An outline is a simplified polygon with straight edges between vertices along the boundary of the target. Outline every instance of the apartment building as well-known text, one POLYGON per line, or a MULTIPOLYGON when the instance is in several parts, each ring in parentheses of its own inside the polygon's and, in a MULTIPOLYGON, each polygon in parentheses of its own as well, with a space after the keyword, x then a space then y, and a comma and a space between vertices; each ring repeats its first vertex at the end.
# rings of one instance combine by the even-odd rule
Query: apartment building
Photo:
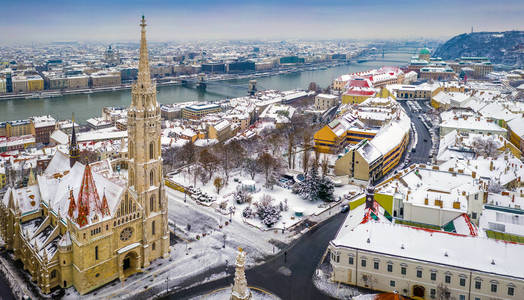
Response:
POLYGON ((402 295, 419 299, 458 299, 462 300, 515 299, 522 299, 524 291, 524 262, 521 258, 524 254, 524 245, 494 240, 469 234, 461 234, 399 224, 385 213, 384 209, 374 201, 369 204, 367 198, 365 203, 354 209, 328 247, 330 253, 331 277, 332 281, 385 292, 398 292, 402 295))

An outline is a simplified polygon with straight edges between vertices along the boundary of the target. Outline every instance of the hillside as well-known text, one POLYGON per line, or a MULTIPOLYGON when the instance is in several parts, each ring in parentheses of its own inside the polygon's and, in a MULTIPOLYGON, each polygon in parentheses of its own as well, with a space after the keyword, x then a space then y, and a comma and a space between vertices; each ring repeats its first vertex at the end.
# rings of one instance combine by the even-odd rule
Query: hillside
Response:
POLYGON ((484 56, 489 58, 495 64, 502 64, 510 66, 524 66, 524 31, 507 31, 505 32, 477 32, 466 34, 457 35, 438 47, 433 56, 442 58, 446 60, 454 59, 463 56, 484 56))

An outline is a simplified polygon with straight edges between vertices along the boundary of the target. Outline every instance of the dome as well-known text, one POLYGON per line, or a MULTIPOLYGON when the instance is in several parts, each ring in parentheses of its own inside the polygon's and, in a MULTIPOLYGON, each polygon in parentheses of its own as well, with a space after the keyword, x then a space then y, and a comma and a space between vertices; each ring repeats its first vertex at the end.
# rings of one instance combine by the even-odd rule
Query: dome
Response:
POLYGON ((430 50, 428 48, 424 48, 420 50, 419 54, 430 54, 430 50))

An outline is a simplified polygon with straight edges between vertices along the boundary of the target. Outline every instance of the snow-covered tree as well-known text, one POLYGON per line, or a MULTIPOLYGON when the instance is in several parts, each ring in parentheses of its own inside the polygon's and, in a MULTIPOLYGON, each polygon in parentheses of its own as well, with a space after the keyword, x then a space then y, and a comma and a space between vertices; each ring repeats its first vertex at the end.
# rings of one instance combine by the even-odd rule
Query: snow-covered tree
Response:
POLYGON ((263 195, 261 200, 255 204, 256 210, 256 214, 263 224, 269 227, 278 222, 281 216, 279 207, 273 204, 273 198, 268 195, 263 195))
POLYGON ((502 192, 503 188, 503 186, 497 181, 493 179, 491 179, 488 186, 488 191, 492 193, 498 193, 502 192))
POLYGON ((249 206, 245 208, 244 209, 242 213, 243 217, 246 218, 250 218, 255 215, 254 214, 254 213, 251 207, 249 206))
POLYGON ((487 137, 485 138, 481 137, 477 137, 473 139, 472 145, 476 154, 482 156, 490 157, 494 157, 498 154, 498 149, 496 141, 491 137, 487 137))
POLYGON ((250 203, 252 198, 252 196, 248 193, 241 190, 238 190, 234 195, 234 200, 239 204, 245 203, 246 202, 250 203))
POLYGON ((293 192, 298 194, 304 199, 311 201, 321 200, 323 201, 330 202, 334 200, 333 191, 334 193, 334 185, 332 181, 327 177, 319 177, 318 172, 318 168, 316 164, 313 164, 309 173, 305 177, 304 181, 300 182, 293 188, 293 192))

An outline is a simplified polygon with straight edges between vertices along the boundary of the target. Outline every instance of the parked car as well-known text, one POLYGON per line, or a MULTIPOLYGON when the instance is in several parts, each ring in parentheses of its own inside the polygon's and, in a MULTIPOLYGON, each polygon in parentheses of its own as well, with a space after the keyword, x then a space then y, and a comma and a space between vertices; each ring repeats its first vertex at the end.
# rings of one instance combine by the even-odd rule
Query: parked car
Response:
POLYGON ((345 204, 346 205, 342 205, 340 212, 342 213, 346 213, 349 212, 349 205, 345 204))

